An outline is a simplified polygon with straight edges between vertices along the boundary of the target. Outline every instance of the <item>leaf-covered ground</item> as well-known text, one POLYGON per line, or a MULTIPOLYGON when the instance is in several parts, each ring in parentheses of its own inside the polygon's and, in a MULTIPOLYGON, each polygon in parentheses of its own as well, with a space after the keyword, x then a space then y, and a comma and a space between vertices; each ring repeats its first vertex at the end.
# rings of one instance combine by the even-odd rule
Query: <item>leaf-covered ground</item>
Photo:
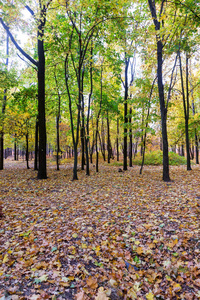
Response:
POLYGON ((20 162, 16 163, 10 162, 0 174, 0 189, 3 206, 4 218, 0 220, 0 299, 75 299, 80 300, 95 299, 99 300, 112 299, 200 299, 200 173, 199 166, 194 166, 192 171, 187 172, 185 166, 170 168, 172 182, 166 183, 162 181, 162 167, 145 167, 143 175, 139 175, 139 167, 134 166, 124 173, 118 172, 118 167, 100 166, 100 173, 96 174, 93 167, 91 177, 86 177, 84 171, 78 171, 79 181, 71 181, 72 173, 72 166, 64 166, 59 172, 49 167, 47 180, 37 180, 35 171, 25 169, 24 163, 20 162))

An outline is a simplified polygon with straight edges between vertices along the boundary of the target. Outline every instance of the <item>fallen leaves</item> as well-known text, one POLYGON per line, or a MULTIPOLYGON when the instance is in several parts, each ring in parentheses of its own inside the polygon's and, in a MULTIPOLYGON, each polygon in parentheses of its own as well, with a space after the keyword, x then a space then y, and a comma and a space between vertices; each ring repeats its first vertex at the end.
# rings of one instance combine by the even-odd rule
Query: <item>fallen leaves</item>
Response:
POLYGON ((78 182, 70 182, 71 173, 65 177, 67 169, 59 171, 49 170, 49 178, 44 181, 35 180, 33 171, 6 169, 0 174, 3 192, 3 198, 4 216, 1 220, 0 235, 0 295, 7 293, 19 299, 25 295, 27 299, 56 299, 60 297, 67 299, 87 300, 92 299, 100 300, 115 299, 144 299, 148 300, 157 299, 198 299, 200 284, 199 208, 200 202, 197 190, 200 184, 198 165, 191 174, 186 173, 182 167, 172 167, 172 176, 174 181, 167 184, 160 180, 161 167, 146 167, 143 176, 139 176, 137 166, 120 175, 114 168, 104 166, 98 176, 94 173, 89 177, 85 176, 84 172, 80 172, 78 182))

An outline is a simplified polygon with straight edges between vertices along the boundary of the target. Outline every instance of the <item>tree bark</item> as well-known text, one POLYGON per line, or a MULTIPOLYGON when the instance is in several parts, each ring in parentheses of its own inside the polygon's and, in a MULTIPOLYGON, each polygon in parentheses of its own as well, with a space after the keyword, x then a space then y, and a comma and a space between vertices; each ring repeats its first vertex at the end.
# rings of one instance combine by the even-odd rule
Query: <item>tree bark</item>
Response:
POLYGON ((109 119, 109 115, 107 110, 107 118, 106 116, 107 124, 107 145, 108 159, 108 163, 110 163, 110 159, 112 155, 111 153, 112 151, 111 147, 110 134, 110 130, 109 119))
POLYGON ((181 79, 182 95, 184 112, 185 122, 185 133, 186 147, 187 165, 187 170, 193 170, 191 169, 190 154, 190 150, 189 133, 189 123, 188 125, 189 119, 189 97, 188 78, 188 57, 186 53, 186 98, 185 96, 185 92, 183 78, 182 64, 180 50, 179 52, 179 59, 180 73, 181 79))
POLYGON ((39 128, 38 119, 36 119, 35 128, 35 150, 34 165, 34 170, 38 170, 38 138, 39 128))
MULTIPOLYGON (((163 158, 163 180, 166 181, 170 181, 169 170, 169 164, 168 147, 167 126, 167 105, 165 105, 164 89, 163 82, 163 69, 162 71, 163 63, 163 46, 160 35, 159 36, 160 26, 160 22, 157 17, 155 1, 151 0, 148 0, 149 6, 151 13, 156 32, 157 50, 157 74, 158 88, 159 94, 160 108, 161 114, 162 136, 163 158)), ((162 0, 160 10, 160 16, 162 15, 163 11, 163 7, 165 0, 162 0)))
POLYGON ((124 97, 124 139, 123 156, 123 170, 127 170, 127 135, 128 129, 127 131, 128 119, 128 102, 127 104, 128 98, 128 71, 129 59, 126 58, 126 52, 125 54, 125 79, 124 86, 125 90, 124 97))
POLYGON ((96 145, 96 172, 99 172, 98 164, 99 162, 98 145, 98 129, 99 119, 101 112, 102 100, 103 84, 103 68, 101 64, 101 73, 100 77, 101 75, 100 82, 100 105, 97 117, 96 124, 96 133, 95 137, 96 145))
POLYGON ((27 169, 30 169, 29 164, 29 146, 28 133, 26 135, 26 159, 27 169))
MULTIPOLYGON (((2 127, 0 133, 0 170, 2 170, 4 169, 4 119, 2 123, 1 125, 2 127)), ((9 36, 7 32, 6 43, 6 64, 5 62, 6 69, 8 69, 9 57, 9 36)), ((7 90, 5 87, 4 93, 2 107, 2 112, 3 120, 4 118, 5 113, 7 98, 7 90)))
MULTIPOLYGON (((46 131, 45 108, 45 65, 44 42, 44 29, 46 21, 46 12, 47 8, 51 1, 49 1, 46 7, 41 0, 39 0, 39 16, 37 20, 38 25, 37 32, 38 57, 38 61, 36 61, 21 48, 14 38, 10 31, 8 26, 4 22, 2 18, 0 18, 0 21, 2 25, 7 32, 11 40, 15 46, 20 52, 24 56, 34 65, 37 67, 38 75, 38 111, 39 133, 39 163, 38 176, 37 174, 38 179, 47 179, 46 162, 46 131)), ((24 7, 30 12, 33 17, 36 17, 34 13, 30 7, 27 5, 24 7)))
MULTIPOLYGON (((38 179, 46 179, 47 177, 46 162, 46 146, 47 142, 46 131, 45 108, 45 61, 44 42, 43 37, 44 39, 44 29, 46 18, 46 9, 44 6, 42 10, 41 10, 38 28, 38 112, 39 134, 39 160, 38 179)), ((40 5, 42 5, 41 2, 40 5)))
POLYGON ((102 149, 102 155, 105 162, 106 160, 106 151, 105 142, 105 138, 104 123, 104 119, 102 115, 102 124, 101 129, 102 143, 101 147, 102 149))
POLYGON ((117 137, 116 141, 117 155, 117 161, 119 161, 119 117, 117 117, 117 137))
POLYGON ((130 114, 129 119, 129 127, 130 125, 129 134, 129 167, 130 167, 134 166, 132 164, 132 156, 133 152, 132 141, 132 108, 130 108, 129 113, 130 114))

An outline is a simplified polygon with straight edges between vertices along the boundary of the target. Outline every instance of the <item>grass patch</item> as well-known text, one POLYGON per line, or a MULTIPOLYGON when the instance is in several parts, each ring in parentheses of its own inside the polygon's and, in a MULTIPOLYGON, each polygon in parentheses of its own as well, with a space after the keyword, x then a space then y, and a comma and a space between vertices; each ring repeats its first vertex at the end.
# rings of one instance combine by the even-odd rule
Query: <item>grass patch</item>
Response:
MULTIPOLYGON (((145 155, 145 160, 144 165, 162 165, 163 161, 163 155, 162 151, 158 150, 157 151, 147 152, 145 155)), ((173 152, 169 152, 169 164, 178 166, 179 165, 185 165, 187 162, 185 157, 180 156, 177 154, 173 152)), ((137 165, 141 165, 142 159, 143 158, 139 155, 134 159, 133 164, 137 165)))

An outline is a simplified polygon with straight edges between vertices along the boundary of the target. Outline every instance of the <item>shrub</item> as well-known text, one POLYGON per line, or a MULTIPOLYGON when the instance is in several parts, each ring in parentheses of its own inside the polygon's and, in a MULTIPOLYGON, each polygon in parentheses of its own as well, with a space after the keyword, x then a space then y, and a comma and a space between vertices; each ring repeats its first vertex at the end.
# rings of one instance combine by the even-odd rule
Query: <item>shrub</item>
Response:
MULTIPOLYGON (((161 150, 156 150, 158 151, 154 151, 145 153, 145 160, 144 165, 162 165, 163 158, 163 154, 161 150)), ((169 152, 169 164, 172 165, 185 165, 186 163, 186 158, 179 155, 173 152, 169 152)), ((141 165, 142 159, 143 158, 139 155, 137 155, 133 162, 133 164, 137 165, 141 165)))

